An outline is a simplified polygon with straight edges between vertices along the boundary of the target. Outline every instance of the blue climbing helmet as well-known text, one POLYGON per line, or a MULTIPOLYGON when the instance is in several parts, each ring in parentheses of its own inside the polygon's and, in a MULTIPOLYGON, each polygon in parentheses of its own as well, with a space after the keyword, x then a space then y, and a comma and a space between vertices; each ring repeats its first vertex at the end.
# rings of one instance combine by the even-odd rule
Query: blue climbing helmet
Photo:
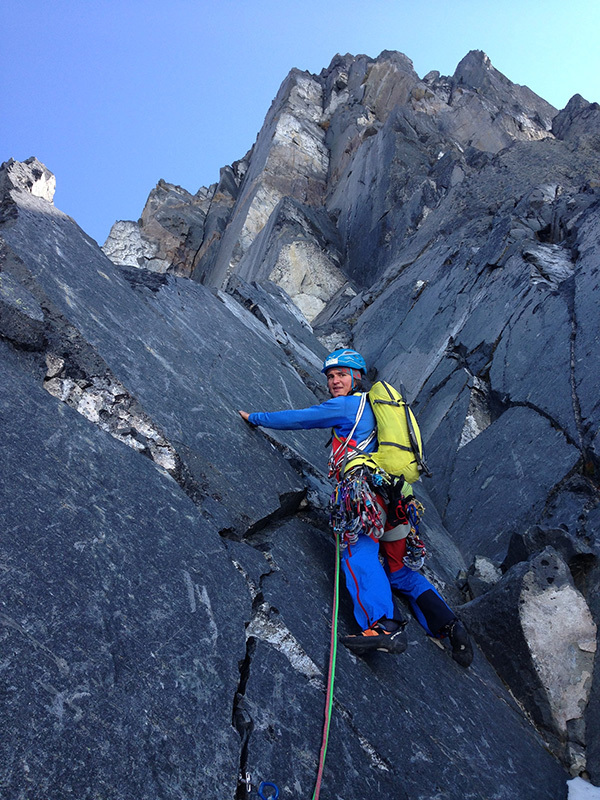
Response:
POLYGON ((356 351, 351 349, 343 348, 334 351, 328 355, 323 364, 322 373, 326 373, 329 368, 336 367, 346 367, 359 370, 365 376, 367 369, 365 359, 356 351))

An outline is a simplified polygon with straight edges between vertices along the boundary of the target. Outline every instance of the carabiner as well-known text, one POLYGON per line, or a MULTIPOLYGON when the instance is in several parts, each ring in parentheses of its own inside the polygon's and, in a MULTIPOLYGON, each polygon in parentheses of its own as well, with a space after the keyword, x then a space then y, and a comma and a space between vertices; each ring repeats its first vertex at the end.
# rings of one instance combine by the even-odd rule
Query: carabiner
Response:
POLYGON ((258 794, 261 800, 278 800, 279 796, 279 789, 274 783, 262 781, 258 789, 258 794), (265 795, 262 790, 269 787, 275 790, 274 794, 265 795))

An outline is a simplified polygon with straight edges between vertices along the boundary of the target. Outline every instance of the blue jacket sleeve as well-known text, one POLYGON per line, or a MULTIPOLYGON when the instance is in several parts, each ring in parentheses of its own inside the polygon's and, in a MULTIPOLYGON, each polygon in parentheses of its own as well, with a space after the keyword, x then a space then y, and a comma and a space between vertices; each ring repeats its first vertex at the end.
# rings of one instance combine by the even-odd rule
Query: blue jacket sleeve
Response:
POLYGON ((321 404, 298 410, 286 410, 274 412, 258 412, 250 414, 249 420, 252 424, 274 429, 289 430, 338 427, 346 427, 350 421, 353 422, 356 415, 357 403, 356 397, 335 397, 321 404))

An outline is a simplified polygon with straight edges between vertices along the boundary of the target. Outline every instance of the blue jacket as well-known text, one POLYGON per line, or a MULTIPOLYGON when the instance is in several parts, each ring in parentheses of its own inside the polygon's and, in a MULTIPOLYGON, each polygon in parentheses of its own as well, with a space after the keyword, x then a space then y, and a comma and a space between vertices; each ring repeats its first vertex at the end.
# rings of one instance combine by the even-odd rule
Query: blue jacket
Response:
MULTIPOLYGON (((275 429, 288 430, 323 428, 333 428, 339 437, 345 440, 354 426, 360 402, 360 395, 352 395, 332 398, 321 404, 298 410, 286 410, 274 412, 259 412, 250 414, 249 420, 252 424, 275 429)), ((352 440, 360 442, 367 438, 376 427, 375 417, 370 406, 367 402, 352 440)), ((378 446, 375 438, 365 449, 366 452, 373 452, 378 446)))

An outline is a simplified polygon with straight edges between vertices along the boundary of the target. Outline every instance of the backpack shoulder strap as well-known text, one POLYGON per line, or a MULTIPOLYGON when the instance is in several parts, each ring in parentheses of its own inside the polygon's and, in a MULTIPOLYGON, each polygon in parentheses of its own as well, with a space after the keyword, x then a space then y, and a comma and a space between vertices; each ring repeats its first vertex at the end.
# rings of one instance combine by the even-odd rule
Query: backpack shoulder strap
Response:
POLYGON ((421 453, 407 400, 406 399, 406 391, 402 383, 400 385, 400 391, 403 398, 409 436, 411 446, 419 467, 426 477, 431 477, 431 473, 421 453))
POLYGON ((355 421, 353 427, 340 450, 344 452, 344 456, 341 469, 339 474, 343 475, 348 461, 350 442, 363 414, 367 400, 367 392, 361 393, 361 397, 355 421))

